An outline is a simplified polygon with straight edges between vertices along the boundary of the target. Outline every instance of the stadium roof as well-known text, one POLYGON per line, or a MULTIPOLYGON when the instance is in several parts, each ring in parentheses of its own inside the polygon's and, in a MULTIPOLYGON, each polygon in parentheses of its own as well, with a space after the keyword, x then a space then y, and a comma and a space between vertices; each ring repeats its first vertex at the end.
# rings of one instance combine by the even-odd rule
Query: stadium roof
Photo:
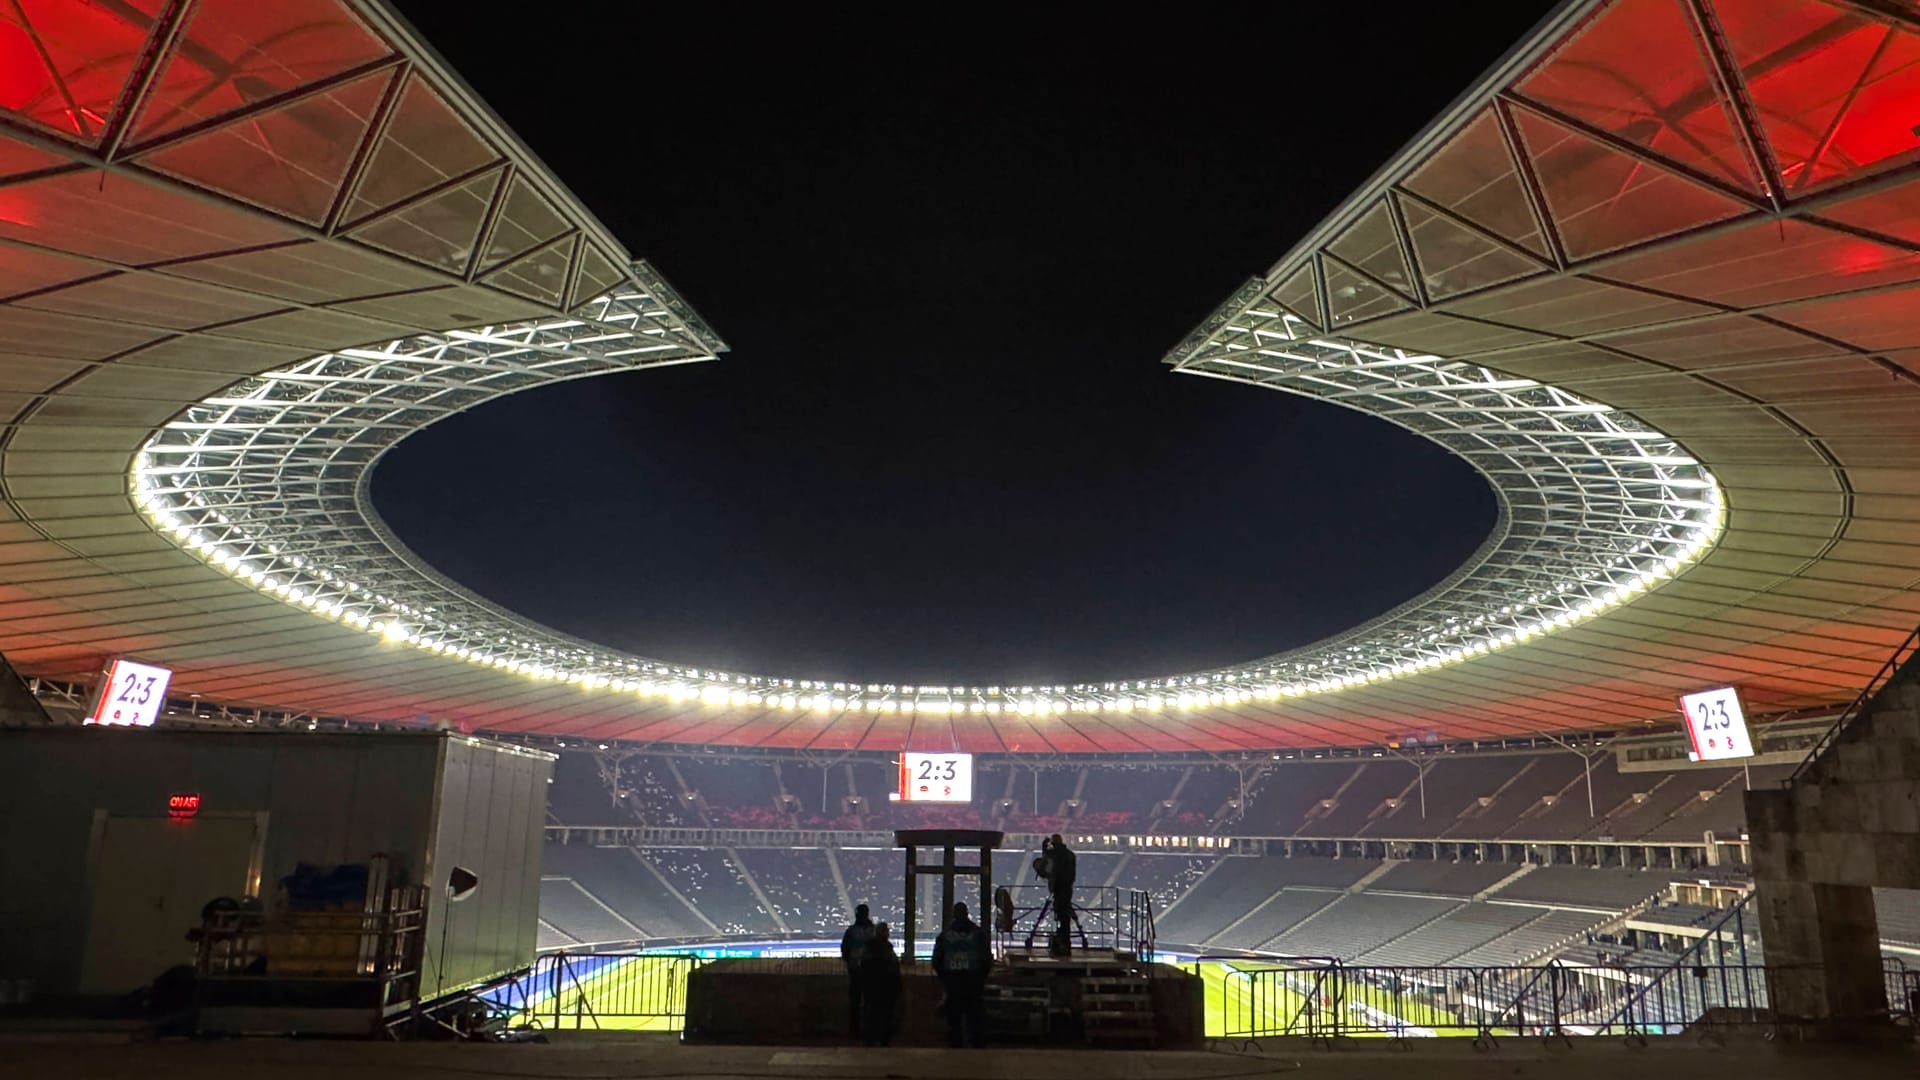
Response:
POLYGON ((470 728, 666 741, 844 748, 1111 752, 1367 743, 1426 733, 1465 739, 1668 720, 1680 691, 1734 682, 1758 713, 1827 706, 1850 698, 1920 616, 1920 20, 1914 7, 1789 0, 1620 0, 1566 5, 1265 276, 1239 291, 1168 357, 1175 369, 1318 397, 1411 428, 1462 454, 1495 484, 1503 514, 1493 537, 1453 578, 1380 619, 1316 646, 1235 668, 1083 686, 982 688, 836 684, 688 668, 615 653, 532 624, 443 581, 386 532, 366 501, 365 480, 383 449, 449 411, 559 379, 711 358, 724 347, 650 270, 629 256, 397 20, 374 2, 207 0, 187 5, 35 3, 0 11, 0 397, 8 417, 0 466, 0 647, 25 673, 85 679, 120 652, 177 668, 176 694, 366 719, 448 718, 470 728))

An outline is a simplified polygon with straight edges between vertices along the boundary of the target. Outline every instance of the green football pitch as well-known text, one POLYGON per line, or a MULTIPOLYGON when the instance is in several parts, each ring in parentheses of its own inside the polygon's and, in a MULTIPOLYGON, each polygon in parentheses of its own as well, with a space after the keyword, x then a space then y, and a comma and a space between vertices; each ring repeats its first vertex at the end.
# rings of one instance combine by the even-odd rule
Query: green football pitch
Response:
MULTIPOLYGON (((518 1019, 544 1027, 658 1031, 678 1031, 685 1004, 688 961, 670 957, 637 957, 617 962, 582 980, 564 980, 559 995, 546 995, 518 1019)), ((1207 1035, 1320 1035, 1332 1026, 1331 1006, 1315 993, 1312 971, 1283 971, 1268 965, 1209 961, 1179 965, 1199 972, 1204 984, 1207 1035)), ((1407 1035, 1472 1034, 1469 1030, 1449 1029, 1450 1019, 1426 1004, 1404 996, 1384 994, 1346 1003, 1342 1027, 1352 1034, 1390 1034, 1396 1030, 1407 1035)))

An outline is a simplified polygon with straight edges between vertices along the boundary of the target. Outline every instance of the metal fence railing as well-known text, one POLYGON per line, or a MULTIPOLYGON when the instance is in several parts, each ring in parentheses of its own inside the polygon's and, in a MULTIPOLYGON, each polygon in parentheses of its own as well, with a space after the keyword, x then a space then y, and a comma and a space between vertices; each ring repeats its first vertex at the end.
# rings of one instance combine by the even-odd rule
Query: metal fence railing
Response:
MULTIPOLYGON (((1231 1037, 1298 1035, 1322 1038, 1348 1036, 1650 1035, 1724 1025, 1769 1024, 1773 980, 1793 974, 1790 967, 1735 963, 1645 966, 1383 967, 1349 966, 1334 961, 1218 961, 1224 972, 1208 982, 1210 1034, 1231 1037)), ((1884 971, 1888 1018, 1910 1025, 1920 998, 1920 972, 1890 959, 1884 971)))
MULTIPOLYGON (((1719 1026, 1769 1024, 1773 983, 1796 969, 1775 965, 1700 962, 1686 965, 1431 967, 1350 966, 1328 958, 1263 959, 1203 957, 1188 965, 1205 983, 1207 1035, 1244 1038, 1293 1035, 1320 1038, 1370 1036, 1658 1035, 1719 1026)), ((685 1022, 687 977, 709 960, 697 955, 630 952, 557 952, 539 957, 531 970, 484 993, 495 1014, 511 1025, 555 1029, 679 1030, 685 1022)), ((1884 974, 1888 1018, 1911 1026, 1920 1002, 1920 971, 1889 958, 1884 974)), ((785 959, 736 960, 777 969, 785 959)))
MULTIPOLYGON (((1150 896, 1144 891, 1104 886, 1078 886, 1073 890, 1072 945, 1082 950, 1108 950, 1131 953, 1143 960, 1152 960, 1155 946, 1155 930, 1150 896)), ((1045 948, 1056 923, 1051 894, 1045 885, 1010 886, 1015 912, 1013 928, 998 930, 1000 947, 1045 948)))
POLYGON ((541 956, 525 974, 489 992, 488 1001, 514 1025, 556 1029, 605 1029, 678 1030, 685 1021, 687 976, 708 960, 696 955, 630 952, 572 953, 562 951, 541 956))

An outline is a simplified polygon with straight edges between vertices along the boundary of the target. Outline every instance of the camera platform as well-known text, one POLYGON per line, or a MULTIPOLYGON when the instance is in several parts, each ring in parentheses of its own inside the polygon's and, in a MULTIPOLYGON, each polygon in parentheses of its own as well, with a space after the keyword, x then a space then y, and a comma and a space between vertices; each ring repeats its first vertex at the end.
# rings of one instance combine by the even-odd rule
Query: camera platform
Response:
MULTIPOLYGON (((1087 950, 1066 958, 1012 949, 997 962, 984 994, 991 1045, 1196 1050, 1204 1041, 1202 979, 1173 965, 1141 961, 1125 953, 1087 950)), ((847 1043, 845 973, 837 957, 715 960, 689 973, 684 1041, 691 1043, 766 1045, 837 1045, 847 1043)), ((892 1045, 931 1047, 947 1045, 941 987, 927 962, 903 963, 899 1021, 892 1045)))

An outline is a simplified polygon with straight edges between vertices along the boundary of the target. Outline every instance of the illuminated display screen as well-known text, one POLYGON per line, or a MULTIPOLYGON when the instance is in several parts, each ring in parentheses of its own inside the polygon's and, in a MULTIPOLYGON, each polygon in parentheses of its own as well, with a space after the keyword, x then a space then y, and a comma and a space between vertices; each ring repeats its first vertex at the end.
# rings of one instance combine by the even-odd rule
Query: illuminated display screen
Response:
POLYGON ((151 726, 164 707, 166 691, 171 677, 171 669, 117 659, 108 669, 94 708, 84 723, 91 724, 130 726, 151 726))
POLYGON ((948 753, 944 754, 904 753, 900 760, 900 786, 896 797, 899 801, 916 802, 967 803, 972 802, 972 775, 973 763, 971 754, 948 753))
POLYGON ((1681 700, 1691 745, 1689 757, 1695 761, 1750 757, 1754 753, 1737 690, 1729 687, 1700 692, 1683 696, 1681 700))
POLYGON ((170 796, 167 803, 168 816, 176 820, 183 820, 195 817, 200 809, 201 797, 199 793, 177 793, 170 796))

